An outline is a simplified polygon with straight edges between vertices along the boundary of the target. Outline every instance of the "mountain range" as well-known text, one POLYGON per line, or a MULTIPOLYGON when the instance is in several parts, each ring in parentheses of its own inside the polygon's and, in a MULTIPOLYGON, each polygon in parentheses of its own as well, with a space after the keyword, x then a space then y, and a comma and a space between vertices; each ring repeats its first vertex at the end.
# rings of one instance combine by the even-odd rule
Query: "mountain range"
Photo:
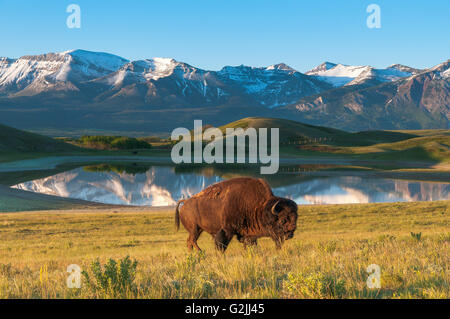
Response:
POLYGON ((0 58, 0 122, 15 127, 58 135, 80 134, 84 132, 127 132, 134 135, 164 134, 179 126, 191 127, 195 118, 212 125, 219 125, 248 116, 262 116, 292 119, 310 124, 327 126, 354 131, 372 129, 407 129, 446 128, 450 127, 449 60, 429 69, 417 69, 397 63, 381 70, 370 66, 351 66, 326 62, 303 74, 283 63, 267 67, 227 66, 218 71, 205 70, 168 58, 156 58, 133 61, 111 54, 81 50, 21 57, 17 59, 0 58))

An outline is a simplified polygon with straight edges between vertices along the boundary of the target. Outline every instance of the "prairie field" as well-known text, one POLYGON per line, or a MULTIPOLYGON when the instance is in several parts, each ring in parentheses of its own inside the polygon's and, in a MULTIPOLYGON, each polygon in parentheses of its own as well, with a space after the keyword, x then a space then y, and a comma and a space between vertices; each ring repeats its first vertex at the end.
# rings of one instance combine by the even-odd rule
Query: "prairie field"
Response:
POLYGON ((174 226, 173 209, 120 208, 105 209, 67 210, 0 214, 0 298, 450 298, 450 201, 405 203, 299 206, 298 230, 293 239, 286 241, 282 249, 277 251, 271 239, 259 239, 258 246, 245 249, 235 238, 224 255, 215 251, 211 236, 203 233, 199 241, 202 252, 188 252, 186 245, 187 233, 182 227, 177 233, 174 226), (67 267, 74 264, 81 268, 81 288, 69 288, 67 267), (368 288, 367 281, 370 274, 366 268, 373 263, 380 267, 380 288, 368 288))

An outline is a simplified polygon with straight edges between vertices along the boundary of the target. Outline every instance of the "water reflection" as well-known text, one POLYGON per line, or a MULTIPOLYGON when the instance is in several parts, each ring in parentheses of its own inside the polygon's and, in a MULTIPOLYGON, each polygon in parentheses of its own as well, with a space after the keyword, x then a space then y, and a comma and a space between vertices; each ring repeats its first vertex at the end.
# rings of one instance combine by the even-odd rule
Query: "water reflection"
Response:
MULTIPOLYGON (((237 171, 213 168, 202 169, 162 166, 153 166, 149 167, 134 165, 115 165, 103 164, 75 169, 49 177, 22 183, 13 187, 24 190, 53 195, 111 204, 162 206, 174 205, 178 199, 191 196, 206 187, 225 178, 248 174, 248 170, 237 171)), ((312 174, 304 175, 301 171, 287 174, 283 173, 268 177, 276 195, 290 198, 301 204, 333 204, 387 202, 408 201, 426 201, 450 199, 450 184, 422 182, 355 176, 316 176, 312 174)))

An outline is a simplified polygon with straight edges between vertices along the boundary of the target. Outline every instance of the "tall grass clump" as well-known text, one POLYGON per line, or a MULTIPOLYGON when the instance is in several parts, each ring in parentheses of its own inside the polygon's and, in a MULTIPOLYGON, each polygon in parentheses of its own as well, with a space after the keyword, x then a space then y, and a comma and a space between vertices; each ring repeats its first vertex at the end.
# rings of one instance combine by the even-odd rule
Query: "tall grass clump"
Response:
POLYGON ((420 232, 421 233, 416 233, 412 232, 410 233, 412 238, 418 241, 421 241, 422 237, 422 233, 420 232))
POLYGON ((85 286, 93 297, 106 298, 124 298, 135 297, 137 290, 137 288, 134 282, 136 275, 136 271, 138 263, 136 260, 131 260, 128 256, 116 262, 114 259, 109 259, 105 265, 102 265, 98 259, 92 262, 88 271, 82 271, 85 286))
POLYGON ((285 281, 283 285, 288 297, 295 298, 311 298, 318 299, 341 298, 345 295, 346 292, 344 280, 332 275, 319 272, 314 272, 306 274, 301 272, 297 273, 290 273, 285 281))
POLYGON ((192 252, 185 255, 185 257, 175 262, 175 268, 171 276, 166 287, 164 287, 165 296, 169 298, 209 298, 213 296, 216 283, 215 277, 205 269, 207 266, 203 264, 206 258, 205 252, 202 251, 198 252, 192 252))

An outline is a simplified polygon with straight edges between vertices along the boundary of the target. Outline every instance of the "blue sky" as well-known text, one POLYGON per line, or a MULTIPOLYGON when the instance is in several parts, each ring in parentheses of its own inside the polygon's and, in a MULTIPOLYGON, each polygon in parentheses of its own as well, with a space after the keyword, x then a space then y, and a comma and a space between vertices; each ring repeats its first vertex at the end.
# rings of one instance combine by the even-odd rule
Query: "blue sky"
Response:
POLYGON ((283 62, 301 71, 305 71, 325 61, 357 65, 369 64, 378 67, 385 67, 396 62, 416 67, 430 67, 448 59, 450 51, 450 0, 369 0, 197 0, 86 0, 28 0, 0 0, 0 56, 17 57, 27 54, 63 51, 76 48, 113 53, 132 60, 153 57, 171 57, 201 68, 216 70, 225 65, 240 65, 265 66, 283 62), (366 7, 373 2, 381 7, 381 29, 369 29, 366 25, 366 7), (71 2, 81 7, 81 29, 69 29, 66 25, 66 8, 71 2))

